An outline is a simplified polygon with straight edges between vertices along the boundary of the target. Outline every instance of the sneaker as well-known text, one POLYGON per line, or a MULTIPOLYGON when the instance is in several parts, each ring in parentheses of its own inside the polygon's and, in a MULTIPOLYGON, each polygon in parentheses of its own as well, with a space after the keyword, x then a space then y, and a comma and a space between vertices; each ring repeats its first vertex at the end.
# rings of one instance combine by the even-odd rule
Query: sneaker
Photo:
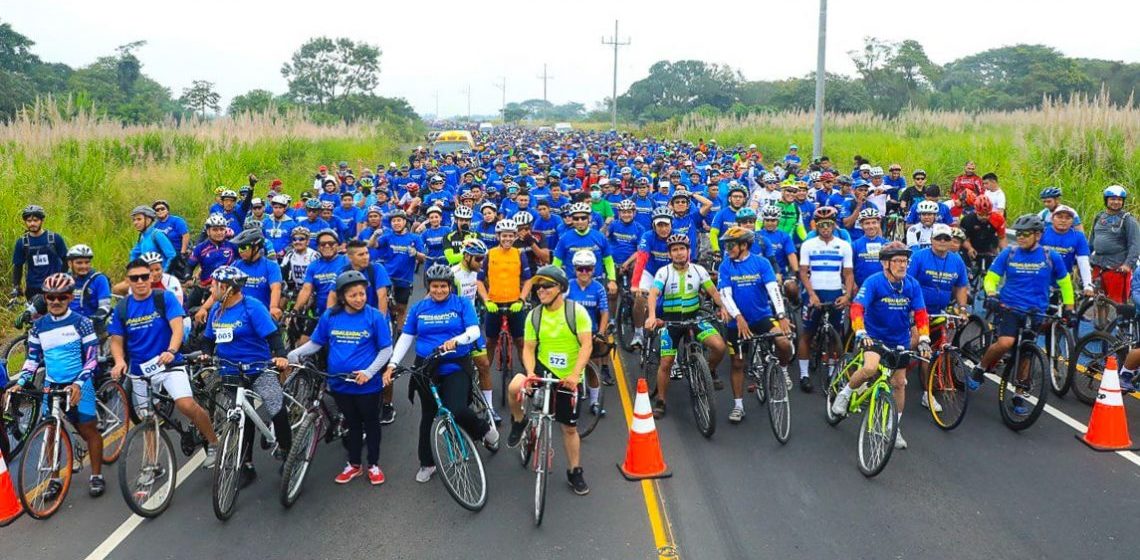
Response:
POLYGON ((641 335, 635 333, 631 341, 630 345, 631 349, 641 349, 644 345, 644 343, 641 335))
POLYGON ((1120 389, 1125 392, 1136 392, 1137 388, 1134 383, 1134 372, 1130 372, 1120 371, 1119 377, 1120 389))
POLYGON ((45 502, 52 502, 58 497, 60 492, 62 491, 63 485, 61 480, 53 478, 49 482, 47 487, 42 494, 45 502))
POLYGON ((158 466, 145 468, 140 472, 136 480, 136 486, 142 488, 148 488, 154 484, 156 480, 162 479, 166 476, 166 472, 164 468, 158 466))
POLYGON ((799 381, 799 385, 802 392, 807 393, 813 393, 813 385, 809 376, 802 376, 799 381))
POLYGON ((499 450, 500 436, 499 432, 495 426, 491 425, 482 440, 485 447, 493 453, 499 450))
POLYGON ((744 419, 745 413, 743 408, 735 408, 728 414, 728 419, 731 424, 739 424, 744 419))
POLYGON ((367 473, 371 485, 376 486, 383 484, 385 481, 385 477, 381 469, 376 464, 369 467, 367 473))
POLYGON ((420 467, 417 473, 415 478, 418 483, 425 483, 429 482, 436 470, 436 466, 431 466, 429 467, 420 467))
POLYGON ((846 416, 848 412, 848 408, 850 400, 851 393, 843 391, 840 391, 835 398, 830 409, 833 414, 839 416, 846 416))
POLYGON ((970 391, 976 391, 981 387, 984 381, 984 370, 979 366, 975 366, 972 372, 967 375, 965 380, 967 386, 970 391))
POLYGON ((902 434, 901 430, 896 432, 896 437, 894 445, 894 449, 899 450, 907 449, 908 445, 902 434))
POLYGON ((395 421, 396 413, 394 405, 390 404, 384 404, 382 413, 381 422, 382 425, 386 425, 391 424, 395 421))
POLYGON ((343 471, 334 478, 334 482, 338 484, 347 484, 347 483, 363 474, 363 469, 358 465, 347 464, 343 471))
POLYGON ((1022 396, 1018 395, 1013 397, 1011 401, 1012 409, 1013 413, 1019 416, 1024 416, 1029 414, 1031 410, 1026 400, 1022 396))
POLYGON ((615 380, 610 368, 608 364, 603 364, 601 368, 601 382, 606 386, 612 386, 615 384, 615 380))
POLYGON ((202 465, 204 469, 212 469, 216 462, 217 450, 216 445, 212 446, 207 444, 203 447, 205 447, 205 457, 202 465))
POLYGON ((715 390, 720 391, 724 389, 724 384, 722 380, 717 376, 713 376, 713 385, 715 390))
POLYGON ((931 403, 932 403, 934 412, 942 412, 943 410, 939 402, 935 399, 930 399, 926 393, 923 393, 921 397, 921 403, 924 408, 931 408, 931 403))
POLYGON ((515 422, 512 417, 510 434, 508 436, 507 446, 510 448, 516 448, 518 447, 526 427, 526 422, 515 422))
POLYGON ((245 463, 240 468, 239 485, 239 489, 243 489, 253 483, 257 477, 257 473, 252 463, 245 463))
POLYGON ((492 419, 493 423, 496 427, 502 424, 502 419, 496 408, 489 405, 490 412, 492 419))
POLYGON ((658 399, 654 402, 653 409, 653 415, 655 419, 659 419, 663 417, 666 413, 666 402, 662 399, 658 399))
POLYGON ((606 409, 602 408, 601 404, 595 401, 590 406, 590 411, 592 415, 602 417, 606 416, 606 409))
POLYGON ((785 380, 786 386, 786 391, 792 391, 793 383, 789 373, 786 367, 781 369, 785 380))
POLYGON ((567 471, 568 482, 576 495, 585 495, 589 493, 589 488, 584 479, 583 470, 580 466, 567 471))
POLYGON ((93 497, 99 497, 104 494, 106 485, 105 481, 102 475, 92 475, 89 480, 89 494, 93 497))

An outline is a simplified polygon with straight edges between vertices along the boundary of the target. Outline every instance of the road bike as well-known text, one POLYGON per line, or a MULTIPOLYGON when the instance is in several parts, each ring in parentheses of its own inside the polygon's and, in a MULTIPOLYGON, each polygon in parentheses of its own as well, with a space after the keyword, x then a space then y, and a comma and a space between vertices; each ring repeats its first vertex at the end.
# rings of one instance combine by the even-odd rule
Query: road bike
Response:
MULTIPOLYGON (((497 341, 493 356, 497 364, 501 382, 500 406, 506 406, 508 384, 513 376, 513 356, 515 351, 513 337, 510 331, 510 316, 514 313, 509 310, 509 304, 501 304, 498 311, 492 314, 500 316, 500 324, 497 341)), ((524 302, 524 307, 517 313, 525 314, 531 307, 529 303, 524 302)))
POLYGON ((780 364, 775 352, 775 339, 787 336, 795 343, 790 333, 769 333, 755 334, 751 337, 740 341, 740 347, 745 350, 745 374, 756 387, 754 394, 761 405, 767 407, 769 419, 774 436, 779 443, 784 444, 788 441, 790 434, 790 410, 789 391, 791 383, 786 371, 780 364))
POLYGON ((614 317, 614 323, 617 327, 617 339, 624 350, 630 352, 634 351, 632 344, 636 331, 636 327, 633 310, 635 305, 634 297, 629 285, 630 275, 623 273, 620 278, 618 299, 614 317))
POLYGON ((530 467, 535 474, 534 518, 536 527, 541 525, 544 514, 547 484, 550 472, 553 467, 553 441, 552 428, 555 421, 553 411, 555 391, 568 395, 572 398, 571 408, 576 407, 580 401, 578 393, 559 388, 560 379, 551 376, 546 371, 542 377, 528 376, 519 397, 524 400, 524 404, 529 403, 526 413, 526 424, 519 446, 520 460, 523 467, 530 467))
POLYGON ((838 368, 844 352, 844 346, 840 332, 836 329, 831 320, 832 314, 837 313, 842 314, 842 310, 833 303, 821 303, 820 305, 807 307, 805 312, 810 313, 814 310, 818 313, 809 356, 809 373, 813 378, 813 383, 820 387, 826 387, 838 368))
POLYGON ((664 329, 679 330, 683 335, 672 343, 677 352, 671 371, 671 377, 687 379, 691 408, 698 431, 706 438, 710 438, 715 433, 716 425, 714 389, 712 377, 702 343, 697 340, 694 330, 705 328, 710 322, 709 318, 702 314, 691 320, 673 321, 664 321, 664 329))

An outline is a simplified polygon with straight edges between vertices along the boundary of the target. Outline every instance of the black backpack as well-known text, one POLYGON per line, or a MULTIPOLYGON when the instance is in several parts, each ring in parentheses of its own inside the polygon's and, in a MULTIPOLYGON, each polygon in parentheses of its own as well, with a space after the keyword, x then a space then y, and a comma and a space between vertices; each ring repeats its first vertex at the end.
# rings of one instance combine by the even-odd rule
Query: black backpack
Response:
MULTIPOLYGON (((31 267, 31 237, 29 233, 25 233, 22 238, 25 265, 31 267)), ((55 251, 56 234, 51 231, 46 231, 47 239, 46 249, 53 255, 60 260, 65 260, 55 251)))
MULTIPOLYGON (((577 336, 576 315, 576 311, 578 304, 565 298, 563 307, 565 320, 571 332, 575 337, 577 336)), ((542 305, 531 311, 530 315, 530 319, 537 340, 540 329, 542 305)))

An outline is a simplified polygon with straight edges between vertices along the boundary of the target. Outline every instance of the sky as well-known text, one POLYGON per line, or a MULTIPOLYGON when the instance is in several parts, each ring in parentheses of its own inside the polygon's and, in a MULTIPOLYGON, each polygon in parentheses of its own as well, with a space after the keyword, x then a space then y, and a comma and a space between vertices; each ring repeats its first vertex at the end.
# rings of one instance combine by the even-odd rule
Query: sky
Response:
MULTIPOLYGON (((133 40, 148 41, 137 53, 147 74, 179 95, 194 79, 213 81, 225 104, 234 96, 259 87, 283 94, 288 88, 279 68, 308 38, 344 36, 381 47, 379 95, 406 98, 420 114, 456 115, 474 114, 493 114, 500 109, 504 93, 495 85, 505 78, 507 102, 543 97, 542 65, 548 65, 547 99, 552 103, 581 102, 590 108, 611 94, 614 50, 601 41, 614 35, 614 20, 620 21, 619 40, 632 42, 618 51, 618 93, 623 92, 658 60, 695 59, 732 66, 750 80, 771 80, 803 75, 815 69, 819 6, 816 0, 755 1, 710 5, 689 0, 544 2, 507 0, 407 2, 200 0, 184 3, 147 0, 68 1, 60 0, 0 0, 0 20, 36 42, 32 51, 46 61, 81 67, 133 40)), ((1140 42, 1133 30, 1140 13, 1140 3, 1124 0, 1057 1, 989 0, 830 0, 828 8, 827 71, 851 75, 856 71, 847 52, 860 48, 866 35, 894 41, 917 39, 932 60, 940 64, 987 49, 1025 42, 1053 46, 1069 56, 1140 62, 1140 42)))

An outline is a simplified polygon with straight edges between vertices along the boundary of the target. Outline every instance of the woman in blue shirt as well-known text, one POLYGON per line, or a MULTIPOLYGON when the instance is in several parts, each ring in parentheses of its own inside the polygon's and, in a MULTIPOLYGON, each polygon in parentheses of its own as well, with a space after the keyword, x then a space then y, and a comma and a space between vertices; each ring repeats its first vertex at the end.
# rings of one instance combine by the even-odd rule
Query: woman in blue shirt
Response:
POLYGON ((378 465, 381 438, 380 395, 383 388, 382 376, 376 375, 391 356, 391 336, 386 317, 368 303, 369 281, 362 272, 350 270, 340 274, 336 280, 336 303, 322 315, 310 340, 289 354, 289 361, 296 363, 303 357, 315 353, 323 347, 328 347, 327 369, 330 373, 327 386, 344 418, 348 433, 344 441, 349 463, 334 481, 339 484, 345 484, 364 473, 362 466, 362 447, 367 442, 368 477, 372 485, 381 485, 386 478, 378 465))
MULTIPOLYGON (((454 415, 456 422, 473 438, 482 438, 486 447, 493 452, 498 450, 499 432, 486 419, 477 415, 470 407, 471 385, 475 372, 471 358, 472 344, 480 335, 479 321, 472 302, 453 293, 454 275, 449 266, 436 264, 428 268, 424 275, 428 285, 428 297, 416 302, 410 309, 401 335, 396 343, 391 362, 383 375, 383 384, 389 384, 396 364, 400 363, 414 342, 417 366, 437 349, 449 352, 438 364, 433 376, 441 401, 454 415)), ((413 382, 409 387, 418 393, 421 400, 421 419, 419 433, 418 453, 420 468, 416 476, 417 482, 427 483, 436 470, 430 447, 430 431, 437 409, 429 389, 413 382)))

